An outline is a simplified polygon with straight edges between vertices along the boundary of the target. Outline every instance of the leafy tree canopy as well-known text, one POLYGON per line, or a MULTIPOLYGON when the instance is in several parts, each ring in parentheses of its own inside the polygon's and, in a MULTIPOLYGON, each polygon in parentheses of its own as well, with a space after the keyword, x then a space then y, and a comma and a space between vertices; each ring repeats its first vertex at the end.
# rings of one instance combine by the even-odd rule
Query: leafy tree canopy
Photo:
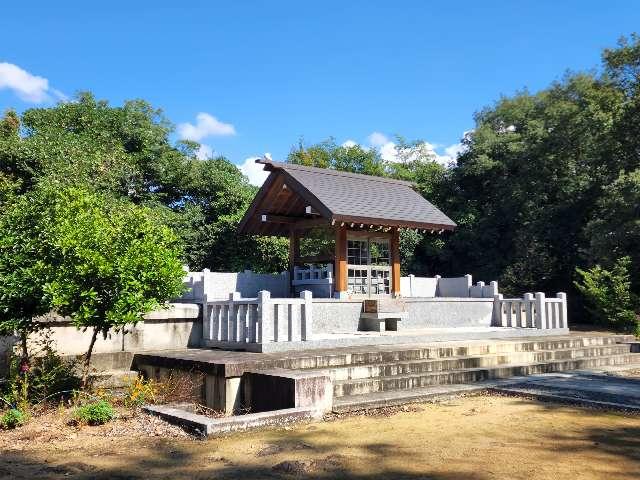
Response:
POLYGON ((237 221, 244 212, 255 191, 235 165, 222 157, 200 160, 196 158, 198 143, 182 141, 172 145, 170 138, 173 128, 161 112, 142 100, 127 101, 120 107, 110 106, 107 102, 97 100, 89 93, 80 93, 73 102, 61 103, 54 107, 26 110, 20 119, 14 112, 8 112, 0 123, 0 209, 5 198, 30 191, 40 181, 56 182, 61 185, 90 185, 100 191, 154 208, 176 232, 184 244, 184 261, 193 269, 228 270, 239 266, 264 271, 280 271, 285 265, 285 259, 270 257, 264 262, 252 255, 258 245, 271 242, 276 252, 281 252, 281 242, 273 239, 236 239, 234 230, 229 228, 229 224, 237 221))

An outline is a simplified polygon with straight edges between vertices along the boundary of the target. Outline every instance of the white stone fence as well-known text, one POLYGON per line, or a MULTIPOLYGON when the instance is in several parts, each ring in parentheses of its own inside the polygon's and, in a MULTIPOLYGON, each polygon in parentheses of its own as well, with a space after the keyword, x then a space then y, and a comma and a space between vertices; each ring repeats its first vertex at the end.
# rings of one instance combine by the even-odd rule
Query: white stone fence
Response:
POLYGON ((293 342, 310 340, 312 335, 312 294, 308 291, 301 292, 299 298, 271 298, 270 291, 260 291, 257 298, 241 298, 239 291, 232 293, 226 301, 217 300, 209 301, 205 294, 202 305, 203 317, 203 336, 205 343, 209 346, 228 346, 232 344, 238 345, 255 343, 260 344, 272 342, 293 342))
POLYGON ((239 292, 243 298, 256 298, 260 290, 269 290, 274 297, 289 297, 290 284, 288 271, 280 274, 268 274, 256 273, 249 270, 242 272, 211 272, 208 268, 202 271, 186 272, 184 283, 187 291, 178 301, 192 301, 198 303, 202 301, 205 295, 211 300, 226 300, 234 292, 239 292))
POLYGON ((473 285, 472 276, 468 274, 461 277, 442 277, 438 275, 434 277, 417 277, 412 274, 405 277, 401 277, 401 296, 406 297, 433 298, 439 297, 474 298, 493 298, 498 292, 498 285, 496 281, 492 281, 487 286, 482 280, 473 285))
POLYGON ((539 292, 535 294, 526 293, 523 298, 513 299, 504 299, 501 293, 494 296, 494 325, 506 327, 546 329, 568 329, 567 307, 566 294, 561 292, 554 298, 547 298, 544 293, 539 292))

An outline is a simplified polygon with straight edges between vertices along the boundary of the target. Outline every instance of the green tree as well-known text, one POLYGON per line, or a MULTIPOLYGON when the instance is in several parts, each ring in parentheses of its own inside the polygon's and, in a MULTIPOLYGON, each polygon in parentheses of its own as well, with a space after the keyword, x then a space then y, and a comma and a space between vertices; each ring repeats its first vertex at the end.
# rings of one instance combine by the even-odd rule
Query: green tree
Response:
POLYGON ((613 327, 619 330, 630 331, 640 335, 640 325, 638 321, 638 300, 632 293, 630 287, 629 268, 631 261, 629 257, 623 257, 615 261, 610 271, 597 265, 588 270, 576 269, 579 279, 575 282, 575 286, 585 299, 588 312, 595 323, 613 327))
POLYGON ((44 197, 34 192, 14 199, 2 209, 0 217, 0 335, 13 335, 15 331, 20 339, 23 362, 29 359, 28 342, 28 335, 42 328, 42 323, 37 321, 38 317, 50 312, 50 306, 45 296, 44 287, 53 277, 55 266, 49 260, 49 251, 46 233, 52 220, 48 214, 50 206, 44 197))
POLYGON ((630 259, 629 270, 634 291, 639 292, 640 286, 640 169, 627 173, 623 173, 612 183, 604 188, 601 196, 597 202, 593 216, 589 221, 585 229, 585 234, 589 241, 586 251, 589 260, 608 266, 612 266, 618 258, 626 256, 630 259))
POLYGON ((56 312, 69 316, 78 328, 92 330, 91 340, 85 357, 82 381, 86 383, 93 348, 99 333, 105 337, 112 331, 118 331, 128 324, 135 324, 145 313, 166 305, 167 301, 183 293, 183 272, 177 238, 170 229, 160 223, 152 210, 81 188, 48 189, 52 217, 46 235, 55 265, 55 276, 44 288, 56 312))
POLYGON ((334 138, 330 138, 322 142, 306 147, 301 139, 298 145, 292 148, 287 158, 287 162, 308 166, 323 168, 332 168, 338 170, 371 175, 384 176, 386 173, 385 163, 376 149, 368 149, 366 150, 359 145, 349 146, 341 146, 336 144, 334 138))
MULTIPOLYGON (((0 124, 0 209, 4 198, 29 191, 44 179, 68 186, 89 185, 106 194, 128 199, 137 204, 153 208, 180 237, 184 246, 184 260, 193 269, 209 268, 218 271, 233 268, 258 249, 258 244, 276 241, 250 237, 234 243, 233 250, 227 246, 230 219, 239 219, 246 209, 255 191, 235 165, 222 157, 200 160, 196 158, 198 143, 185 141, 173 143, 169 140, 174 128, 161 112, 142 100, 128 101, 118 107, 96 99, 89 93, 80 93, 73 102, 61 103, 53 107, 26 110, 20 117, 9 111, 0 124), (212 231, 225 234, 211 236, 212 231), (222 250, 227 255, 217 255, 222 250)), ((254 269, 269 270, 281 262, 268 258, 264 261, 254 258, 257 262, 254 269)), ((277 241, 273 250, 280 252, 277 241)))

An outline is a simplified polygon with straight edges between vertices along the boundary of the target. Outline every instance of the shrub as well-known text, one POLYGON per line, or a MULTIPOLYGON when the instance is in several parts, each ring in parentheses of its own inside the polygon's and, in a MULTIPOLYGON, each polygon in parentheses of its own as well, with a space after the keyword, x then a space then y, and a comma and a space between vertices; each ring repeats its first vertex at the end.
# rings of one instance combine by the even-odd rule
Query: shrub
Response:
POLYGON ((86 404, 79 407, 74 411, 73 417, 76 422, 80 424, 97 425, 102 425, 115 418, 115 413, 111 404, 105 400, 98 401, 86 404))
POLYGON ((13 429, 24 424, 26 421, 26 416, 21 410, 15 409, 10 409, 4 413, 0 419, 0 427, 3 429, 13 429))
POLYGON ((639 333, 638 316, 636 312, 637 302, 631 291, 631 284, 629 272, 631 261, 629 257, 622 257, 616 261, 610 271, 597 265, 588 270, 576 269, 580 279, 574 283, 579 292, 583 295, 586 307, 593 321, 600 324, 612 327, 618 330, 639 333))
POLYGON ((159 386, 158 383, 153 380, 145 380, 143 377, 139 376, 129 384, 128 383, 124 399, 124 405, 128 408, 136 408, 141 406, 150 401, 155 401, 155 397, 158 391, 159 386))
POLYGON ((80 378, 75 374, 76 362, 62 358, 54 351, 49 336, 45 334, 35 343, 36 350, 30 360, 26 360, 18 356, 11 358, 8 379, 3 393, 6 401, 23 409, 32 404, 40 402, 46 399, 56 399, 66 396, 73 390, 77 389, 80 384, 80 378))

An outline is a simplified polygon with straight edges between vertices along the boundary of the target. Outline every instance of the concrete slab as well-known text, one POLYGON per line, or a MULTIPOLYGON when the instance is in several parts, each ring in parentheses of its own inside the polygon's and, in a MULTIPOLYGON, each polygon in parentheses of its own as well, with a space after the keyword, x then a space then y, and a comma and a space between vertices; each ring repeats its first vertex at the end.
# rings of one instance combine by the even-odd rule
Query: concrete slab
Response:
POLYGON ((304 407, 293 408, 219 418, 214 418, 190 412, 187 408, 180 406, 158 405, 148 405, 143 408, 146 412, 160 417, 170 422, 181 426, 187 430, 199 436, 210 436, 268 426, 280 426, 295 422, 316 420, 322 417, 316 409, 304 407))
POLYGON ((576 371, 571 372, 529 376, 521 380, 513 379, 513 381, 492 387, 491 390, 509 394, 532 396, 541 400, 561 401, 570 403, 583 404, 608 408, 619 408, 640 411, 640 378, 628 378, 609 375, 602 371, 576 371))

